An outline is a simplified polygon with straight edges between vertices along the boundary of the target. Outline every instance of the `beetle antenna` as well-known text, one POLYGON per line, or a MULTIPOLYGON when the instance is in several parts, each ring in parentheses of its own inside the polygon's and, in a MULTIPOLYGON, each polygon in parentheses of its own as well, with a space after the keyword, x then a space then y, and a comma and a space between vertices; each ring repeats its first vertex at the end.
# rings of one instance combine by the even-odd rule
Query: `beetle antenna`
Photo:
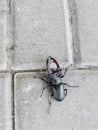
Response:
POLYGON ((64 63, 61 68, 64 68, 65 64, 66 63, 64 63))
POLYGON ((71 67, 72 65, 73 64, 67 65, 69 66, 63 67, 67 64, 65 62, 61 68, 62 71, 71 67))
POLYGON ((64 69, 65 63, 64 63, 61 68, 62 72, 64 69))

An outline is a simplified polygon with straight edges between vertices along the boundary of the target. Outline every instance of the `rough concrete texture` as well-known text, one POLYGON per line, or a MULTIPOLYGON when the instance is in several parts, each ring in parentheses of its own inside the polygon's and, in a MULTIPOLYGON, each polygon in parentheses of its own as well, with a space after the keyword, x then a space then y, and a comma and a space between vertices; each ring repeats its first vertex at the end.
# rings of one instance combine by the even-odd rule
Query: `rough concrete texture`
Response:
POLYGON ((10 1, 4 0, 0 0, 0 70, 8 70, 9 68, 8 61, 9 63, 9 50, 8 52, 9 44, 10 44, 9 41, 9 17, 10 3, 9 5, 10 1))
POLYGON ((7 65, 8 59, 7 54, 8 40, 8 30, 6 29, 8 29, 7 25, 8 25, 7 21, 8 23, 8 18, 7 14, 3 12, 4 13, 0 13, 0 70, 3 70, 7 69, 7 65))
POLYGON ((98 46, 97 42, 98 40, 97 36, 98 32, 98 13, 97 9, 98 5, 98 0, 85 0, 87 1, 79 0, 0 0, 0 130, 66 130, 98 130, 98 71, 94 71, 96 65, 98 70, 98 63, 97 50, 98 46), (50 90, 45 90, 45 91, 42 97, 40 97, 42 91, 42 87, 48 85, 38 78, 34 77, 42 77, 48 76, 43 72, 38 72, 39 69, 45 69, 45 63, 46 59, 49 55, 55 58, 59 62, 61 67, 65 63, 66 63, 64 67, 69 65, 72 63, 73 65, 70 69, 76 68, 79 69, 78 67, 82 67, 86 70, 73 70, 68 71, 63 81, 73 85, 78 85, 78 88, 69 88, 65 86, 68 90, 68 94, 62 102, 58 102, 52 98, 52 104, 50 114, 47 113, 49 107, 48 98, 50 94, 50 90), (37 68, 37 72, 31 72, 32 70, 36 71, 37 68), (14 79, 10 76, 13 75, 14 79), (14 86, 14 92, 12 89, 14 86), (88 71, 86 69, 88 66, 88 71))
POLYGON ((7 4, 8 6, 8 2, 5 0, 0 0, 0 13, 6 11, 7 11, 8 7, 7 4))
POLYGON ((43 95, 41 98, 40 96, 42 89, 43 85, 45 88, 46 84, 47 83, 45 83, 39 79, 33 77, 41 77, 46 75, 42 73, 19 73, 15 75, 15 116, 16 114, 15 120, 15 124, 16 130, 67 130, 98 130, 98 79, 98 72, 96 71, 85 70, 85 71, 76 70, 72 71, 68 71, 63 81, 72 85, 77 85, 80 87, 76 88, 70 88, 66 86, 65 88, 68 88, 68 94, 62 102, 58 102, 52 98, 52 105, 50 114, 47 113, 48 105, 48 97, 51 91, 45 90, 43 95))
MULTIPOLYGON (((70 30, 66 30, 66 21, 68 21, 67 15, 64 16, 64 13, 63 0, 46 0, 48 1, 42 0, 29 0, 24 2, 24 0, 16 0, 15 3, 15 19, 14 24, 15 22, 14 28, 15 34, 14 43, 15 50, 13 51, 12 62, 12 69, 17 70, 23 69, 21 70, 30 69, 36 69, 45 68, 45 64, 44 63, 47 57, 50 55, 54 57, 63 63, 68 61, 68 52, 66 51, 70 51, 69 44, 69 39, 70 35, 67 35, 67 32, 70 30)), ((68 24, 67 27, 68 29, 68 24)))
POLYGON ((80 66, 98 66, 98 50, 97 52, 98 44, 98 21, 97 23, 98 19, 98 0, 85 0, 87 1, 79 0, 75 0, 76 4, 77 13, 77 17, 78 23, 77 22, 78 28, 79 37, 80 55, 80 60, 78 64, 80 64, 80 66))
POLYGON ((0 73, 0 130, 12 130, 12 119, 11 115, 12 111, 12 105, 11 107, 12 102, 11 99, 12 95, 11 84, 11 75, 8 73, 0 73))

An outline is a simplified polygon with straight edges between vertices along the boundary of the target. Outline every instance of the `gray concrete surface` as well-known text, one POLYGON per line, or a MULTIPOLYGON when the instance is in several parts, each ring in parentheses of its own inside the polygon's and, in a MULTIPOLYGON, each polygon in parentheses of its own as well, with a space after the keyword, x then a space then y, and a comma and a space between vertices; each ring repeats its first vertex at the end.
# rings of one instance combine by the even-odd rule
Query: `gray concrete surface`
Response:
POLYGON ((85 0, 87 1, 79 0, 15 0, 0 0, 0 130, 66 130, 98 130, 98 79, 98 59, 97 54, 98 46, 97 41, 98 43, 97 33, 98 35, 98 14, 97 10, 98 2, 97 0, 85 0), (61 67, 65 62, 66 63, 64 67, 73 64, 64 79, 68 83, 74 85, 79 85, 79 88, 68 88, 68 94, 63 102, 57 102, 52 97, 52 104, 50 116, 47 112, 49 106, 48 101, 48 97, 51 91, 45 90, 43 97, 40 97, 42 87, 47 85, 39 79, 33 76, 44 76, 47 74, 43 72, 38 72, 39 69, 45 69, 45 62, 48 55, 52 56, 60 63, 61 67))
POLYGON ((97 130, 98 128, 98 79, 98 72, 94 71, 80 71, 78 70, 74 71, 70 70, 72 71, 68 71, 63 81, 68 83, 72 85, 77 85, 80 87, 78 88, 70 88, 66 86, 64 87, 69 89, 68 90, 68 94, 62 102, 58 102, 53 99, 52 98, 52 102, 51 113, 49 114, 47 113, 48 105, 48 97, 51 91, 45 90, 43 96, 40 98, 41 91, 43 86, 47 85, 42 81, 40 79, 34 78, 34 76, 38 77, 46 75, 42 73, 19 73, 15 75, 15 116, 16 114, 15 121, 15 125, 17 130, 68 130, 97 130))
MULTIPOLYGON (((77 61, 79 66, 83 67, 94 66, 98 66, 98 50, 97 52, 98 46, 98 21, 97 23, 98 19, 98 10, 97 12, 98 5, 98 1, 96 0, 85 0, 87 1, 79 0, 75 0, 77 13, 77 23, 79 39, 77 49, 79 45, 80 52, 79 52, 80 57, 77 59, 80 61, 77 61)), ((75 27, 74 29, 76 29, 75 27)))
POLYGON ((8 44, 8 39, 7 30, 8 32, 7 27, 7 14, 3 12, 2 14, 0 11, 0 70, 3 70, 7 69, 7 64, 8 60, 7 53, 6 49, 8 44))
POLYGON ((7 1, 5 0, 0 0, 0 13, 4 11, 7 11, 8 7, 7 5, 7 1))
POLYGON ((10 36, 11 34, 10 35, 10 30, 11 28, 9 23, 10 21, 10 4, 11 4, 10 0, 0 0, 0 71, 10 70, 9 69, 10 64, 9 66, 10 61, 9 58, 10 57, 9 50, 11 45, 12 45, 10 36))
POLYGON ((12 91, 11 84, 12 86, 11 81, 11 74, 7 73, 0 73, 0 130, 12 130, 12 98, 11 100, 12 96, 12 91))
MULTIPOLYGON (((12 69, 17 70, 32 69, 36 69, 45 68, 45 64, 43 64, 48 56, 50 55, 54 57, 59 60, 62 64, 66 62, 70 62, 69 59, 68 54, 70 50, 69 46, 70 42, 68 37, 70 37, 70 35, 67 35, 68 30, 66 30, 66 23, 68 20, 68 18, 65 19, 64 14, 63 0, 50 0, 46 1, 44 0, 38 1, 40 0, 33 0, 25 1, 16 0, 15 3, 15 19, 14 23, 15 23, 14 27, 15 35, 15 39, 14 43, 15 49, 13 52, 12 67, 12 69)), ((68 29, 68 24, 67 27, 68 29)))

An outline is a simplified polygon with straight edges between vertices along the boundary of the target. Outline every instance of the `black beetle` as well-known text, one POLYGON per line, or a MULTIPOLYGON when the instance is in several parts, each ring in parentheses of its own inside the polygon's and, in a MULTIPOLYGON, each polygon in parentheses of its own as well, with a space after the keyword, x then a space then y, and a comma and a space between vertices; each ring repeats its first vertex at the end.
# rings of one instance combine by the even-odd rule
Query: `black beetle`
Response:
POLYGON ((66 83, 63 83, 62 80, 63 76, 64 78, 66 71, 67 73, 67 67, 65 70, 64 74, 62 74, 62 70, 63 72, 62 67, 61 69, 58 63, 53 57, 49 56, 46 61, 46 69, 48 73, 49 82, 42 78, 39 79, 41 79, 48 84, 48 86, 44 88, 43 86, 43 88, 41 96, 42 96, 44 89, 49 88, 50 88, 52 92, 50 96, 49 97, 49 107, 51 104, 51 97, 54 96, 54 98, 58 101, 62 101, 65 97, 67 94, 67 89, 64 88, 64 85, 66 85, 70 87, 79 87, 77 86, 72 86, 66 83), (53 64, 54 62, 57 68, 54 70, 50 69, 49 66, 51 63, 52 60, 53 64))

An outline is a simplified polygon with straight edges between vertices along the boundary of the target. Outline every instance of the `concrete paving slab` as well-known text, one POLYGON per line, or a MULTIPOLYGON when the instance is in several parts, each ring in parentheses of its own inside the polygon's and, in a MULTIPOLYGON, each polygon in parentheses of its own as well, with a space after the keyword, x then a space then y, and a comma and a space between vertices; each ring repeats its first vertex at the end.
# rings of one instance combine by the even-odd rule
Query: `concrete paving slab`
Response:
POLYGON ((45 77, 47 73, 19 73, 15 75, 15 122, 15 126, 16 130, 67 130, 97 130, 98 128, 98 77, 98 72, 96 71, 92 71, 88 70, 84 71, 80 70, 73 70, 68 71, 63 81, 72 85, 77 85, 80 87, 76 88, 70 88, 66 86, 67 87, 64 87, 68 89, 68 93, 64 100, 62 102, 58 102, 52 98, 52 105, 50 114, 47 113, 48 105, 48 97, 51 91, 45 90, 43 95, 44 96, 40 97, 42 90, 43 85, 45 88, 46 84, 47 83, 45 83, 39 79, 33 77, 45 77))
POLYGON ((7 70, 8 68, 8 48, 9 44, 8 46, 9 40, 9 13, 8 15, 9 11, 9 7, 10 9, 9 5, 10 1, 2 0, 0 0, 0 70, 7 70))
POLYGON ((11 74, 7 73, 0 73, 0 130, 12 130, 12 115, 11 117, 12 111, 12 98, 11 100, 12 96, 11 79, 11 74))
POLYGON ((6 70, 8 67, 8 58, 7 54, 8 54, 7 50, 9 41, 8 38, 8 17, 6 13, 2 13, 1 15, 0 13, 0 70, 6 70))
POLYGON ((45 64, 44 63, 46 59, 48 56, 52 56, 58 60, 63 64, 65 63, 63 62, 71 62, 68 58, 72 59, 72 56, 68 57, 71 48, 70 45, 70 37, 68 27, 68 14, 63 14, 68 12, 67 11, 67 7, 63 7, 63 0, 46 0, 48 1, 42 0, 30 0, 26 1, 22 0, 15 0, 15 23, 14 28, 15 34, 14 49, 12 59, 12 69, 17 70, 37 69, 41 69, 45 68, 45 64))
MULTIPOLYGON (((77 23, 76 23, 78 27, 78 36, 79 34, 78 38, 76 34, 76 38, 73 39, 75 39, 79 38, 78 41, 79 43, 78 44, 76 43, 74 44, 77 44, 77 46, 75 49, 76 53, 77 53, 77 48, 79 48, 78 50, 80 50, 80 52, 76 55, 79 55, 80 56, 77 61, 78 65, 82 67, 97 66, 98 66, 98 50, 97 52, 98 44, 98 21, 97 23, 98 19, 98 1, 96 0, 85 0, 87 1, 79 0, 75 0, 75 3, 77 12, 78 13, 72 15, 76 15, 77 14, 77 23)), ((72 25, 76 27, 72 28, 75 30, 77 30, 76 26, 75 25, 72 25)))
POLYGON ((8 9, 8 2, 5 0, 0 0, 0 13, 4 11, 7 11, 8 9))

